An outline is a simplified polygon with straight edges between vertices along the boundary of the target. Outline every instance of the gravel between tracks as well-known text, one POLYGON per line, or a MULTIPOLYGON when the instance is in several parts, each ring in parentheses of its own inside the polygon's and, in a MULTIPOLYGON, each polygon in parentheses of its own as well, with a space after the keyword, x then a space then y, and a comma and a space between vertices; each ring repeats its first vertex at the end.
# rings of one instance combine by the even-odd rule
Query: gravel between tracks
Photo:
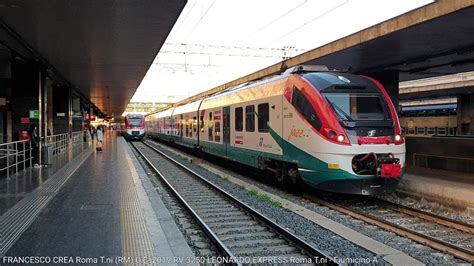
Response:
MULTIPOLYGON (((386 263, 383 259, 343 238, 326 229, 322 228, 310 221, 298 215, 283 208, 276 206, 270 202, 266 201, 258 200, 243 188, 222 178, 211 172, 201 167, 191 163, 181 156, 159 147, 160 150, 164 151, 173 158, 178 160, 185 165, 203 176, 220 187, 251 206, 259 210, 265 215, 309 242, 319 249, 326 252, 331 256, 341 259, 351 259, 366 260, 380 265, 386 263)), ((164 163, 159 170, 170 173, 175 172, 174 167, 168 167, 164 163)))
MULTIPOLYGON (((197 165, 188 160, 196 157, 170 147, 157 144, 153 146, 159 145, 159 149, 181 162, 192 169, 208 178, 240 199, 262 211, 266 215, 282 225, 299 234, 308 241, 313 242, 322 250, 326 250, 330 254, 339 258, 344 258, 348 257, 357 258, 375 257, 373 254, 355 245, 351 242, 325 229, 320 227, 300 216, 296 214, 275 206, 268 202, 260 201, 249 195, 248 191, 197 165)), ((252 179, 219 166, 208 162, 204 162, 208 165, 230 174, 235 177, 257 186, 266 191, 284 198, 333 220, 387 245, 403 252, 427 264, 458 264, 464 262, 446 253, 442 253, 413 241, 390 232, 383 230, 359 220, 356 220, 349 216, 319 205, 283 190, 266 184, 258 180, 252 179)), ((377 257, 378 264, 385 262, 382 258, 377 257)))

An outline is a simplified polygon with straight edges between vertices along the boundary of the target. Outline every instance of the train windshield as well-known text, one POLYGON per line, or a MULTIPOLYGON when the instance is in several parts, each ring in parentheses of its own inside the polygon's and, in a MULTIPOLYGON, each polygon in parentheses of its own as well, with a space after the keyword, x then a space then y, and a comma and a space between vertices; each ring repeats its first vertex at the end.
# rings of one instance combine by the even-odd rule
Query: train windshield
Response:
POLYGON ((129 117, 128 120, 130 126, 133 127, 141 127, 142 125, 142 118, 140 117, 129 117))
POLYGON ((385 102, 382 98, 380 94, 376 93, 323 93, 323 95, 340 120, 348 122, 382 120, 389 120, 391 119, 387 111, 388 109, 385 102))

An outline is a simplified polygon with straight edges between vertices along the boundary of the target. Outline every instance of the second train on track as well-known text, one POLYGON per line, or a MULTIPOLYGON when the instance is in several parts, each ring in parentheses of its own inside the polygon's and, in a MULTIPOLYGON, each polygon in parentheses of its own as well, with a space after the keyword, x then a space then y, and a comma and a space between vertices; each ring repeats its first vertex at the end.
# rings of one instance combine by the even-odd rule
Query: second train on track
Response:
POLYGON ((380 83, 369 77, 331 71, 312 66, 299 66, 290 69, 280 75, 240 85, 201 99, 146 116, 146 134, 151 137, 202 151, 202 152, 270 172, 279 180, 302 181, 307 185, 326 191, 366 195, 383 193, 394 190, 401 178, 405 157, 405 144, 397 114, 388 94, 380 83))

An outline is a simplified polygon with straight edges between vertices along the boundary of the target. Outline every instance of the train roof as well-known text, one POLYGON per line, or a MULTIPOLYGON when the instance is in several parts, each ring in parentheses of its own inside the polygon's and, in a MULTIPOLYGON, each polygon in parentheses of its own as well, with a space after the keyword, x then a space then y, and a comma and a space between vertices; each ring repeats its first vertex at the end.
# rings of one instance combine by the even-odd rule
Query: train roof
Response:
POLYGON ((148 114, 147 116, 153 115, 155 117, 160 117, 173 114, 174 115, 197 111, 200 105, 203 109, 207 109, 260 99, 279 95, 283 94, 285 86, 282 86, 278 81, 285 82, 288 77, 293 74, 299 75, 308 81, 319 90, 329 89, 335 86, 330 85, 352 87, 363 86, 371 90, 375 90, 375 85, 368 80, 357 75, 338 71, 333 71, 324 66, 297 66, 291 68, 280 74, 266 77, 257 80, 244 83, 226 89, 209 96, 185 104, 172 107, 168 109, 148 114))
POLYGON ((145 116, 143 114, 135 113, 130 113, 126 115, 126 117, 133 118, 141 118, 145 116))

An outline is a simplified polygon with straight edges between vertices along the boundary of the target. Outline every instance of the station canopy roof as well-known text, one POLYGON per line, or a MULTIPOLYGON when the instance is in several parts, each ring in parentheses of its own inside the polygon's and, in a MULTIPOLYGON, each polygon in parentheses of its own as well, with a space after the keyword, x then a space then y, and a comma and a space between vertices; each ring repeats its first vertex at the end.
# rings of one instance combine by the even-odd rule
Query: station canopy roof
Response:
POLYGON ((346 70, 353 73, 370 75, 385 71, 394 71, 399 72, 400 81, 404 81, 469 71, 474 70, 474 22, 474 0, 455 1, 447 0, 439 0, 355 33, 258 71, 227 83, 180 102, 190 102, 197 98, 214 93, 239 84, 281 72, 286 68, 304 64, 326 65, 330 69, 346 70))
POLYGON ((75 87, 77 91, 92 102, 103 112, 109 115, 119 115, 123 112, 169 33, 186 3, 186 0, 145 0, 137 1, 115 0, 83 1, 57 0, 11 0, 0 2, 0 35, 3 43, 23 55, 31 55, 36 59, 40 57, 50 63, 62 77, 75 87))

